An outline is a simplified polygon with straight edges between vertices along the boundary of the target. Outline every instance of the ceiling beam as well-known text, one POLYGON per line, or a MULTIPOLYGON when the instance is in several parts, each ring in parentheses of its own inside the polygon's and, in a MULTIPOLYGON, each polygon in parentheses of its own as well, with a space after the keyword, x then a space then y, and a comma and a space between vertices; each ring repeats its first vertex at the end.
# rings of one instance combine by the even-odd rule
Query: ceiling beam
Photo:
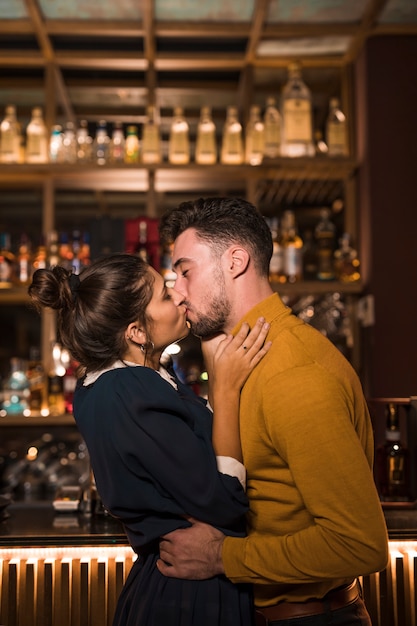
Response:
POLYGON ((377 19, 386 5, 388 0, 368 0, 361 22, 353 39, 344 57, 345 64, 348 64, 352 62, 356 59, 364 44, 367 38, 371 35, 377 19))
MULTIPOLYGON (((76 119, 70 98, 65 86, 60 68, 56 63, 54 50, 50 39, 45 27, 43 19, 37 0, 25 0, 25 4, 41 51, 47 65, 53 68, 52 72, 55 78, 55 83, 60 103, 64 111, 67 120, 75 123, 76 119)), ((47 123, 50 127, 55 113, 49 112, 47 116, 47 123)), ((49 104, 47 99, 46 105, 49 104)))

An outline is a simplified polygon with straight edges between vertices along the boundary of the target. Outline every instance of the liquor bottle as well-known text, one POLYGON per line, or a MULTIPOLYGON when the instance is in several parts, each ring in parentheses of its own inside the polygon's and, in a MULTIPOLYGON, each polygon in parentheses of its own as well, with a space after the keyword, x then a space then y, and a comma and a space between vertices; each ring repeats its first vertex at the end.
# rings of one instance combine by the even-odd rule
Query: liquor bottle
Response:
POLYGON ((60 264, 59 251, 59 247, 58 234, 56 230, 53 230, 48 233, 47 240, 47 268, 52 268, 60 264))
POLYGON ((303 280, 317 280, 317 249, 313 231, 310 229, 306 229, 303 234, 304 243, 303 252, 303 280))
POLYGON ((226 118, 223 130, 221 153, 220 161, 224 164, 242 164, 244 159, 244 154, 242 132, 242 126, 238 118, 238 112, 237 108, 233 106, 228 106, 227 111, 226 118))
POLYGON ((27 285, 30 283, 32 276, 32 263, 31 244, 30 240, 26 234, 22 233, 20 239, 18 251, 16 258, 16 283, 20 286, 27 285))
POLYGON ((72 270, 74 274, 78 275, 82 269, 81 250, 81 233, 77 228, 72 231, 71 243, 72 251, 72 270))
POLYGON ((45 163, 48 161, 49 147, 49 139, 45 123, 43 117, 42 109, 39 106, 32 109, 32 116, 26 130, 26 154, 25 158, 27 163, 45 163))
POLYGON ((330 210, 324 208, 320 213, 320 219, 315 228, 315 239, 317 247, 317 278, 320 280, 332 280, 335 278, 334 259, 336 228, 330 217, 330 210))
POLYGON ((13 105, 8 105, 5 110, 5 116, 0 125, 0 162, 5 163, 18 163, 20 160, 21 133, 19 124, 16 117, 16 107, 13 105))
POLYGON ((10 358, 10 372, 4 384, 2 410, 11 415, 22 414, 26 415, 29 410, 29 402, 30 394, 29 381, 27 375, 27 362, 17 357, 10 358))
POLYGON ((407 501, 409 497, 409 450, 401 443, 401 435, 399 419, 399 408, 397 404, 393 402, 389 402, 386 406, 386 420, 385 441, 383 445, 378 447, 376 453, 376 480, 381 499, 389 501, 407 501))
POLYGON ((15 274, 15 256, 11 250, 11 238, 9 233, 4 232, 0 232, 0 288, 8 288, 12 287, 15 274))
POLYGON ((272 282, 285 282, 285 280, 283 269, 283 250, 280 239, 279 232, 279 221, 277 217, 270 218, 269 224, 271 232, 273 244, 273 250, 270 262, 269 271, 269 280, 272 282))
POLYGON ((59 265, 69 270, 72 270, 73 255, 72 246, 67 232, 61 232, 59 236, 58 254, 59 258, 59 265))
POLYGON ((65 373, 65 368, 61 361, 62 350, 61 346, 58 342, 54 342, 51 349, 51 354, 50 367, 48 372, 47 381, 48 404, 51 417, 65 414, 65 404, 63 390, 63 380, 65 373))
POLYGON ((314 141, 315 153, 317 157, 326 156, 328 153, 328 147, 325 141, 324 141, 322 132, 320 130, 316 130, 314 133, 314 141))
POLYGON ((63 388, 63 383, 64 377, 59 375, 53 370, 51 370, 48 375, 47 385, 48 399, 49 412, 51 416, 57 416, 65 414, 65 404, 63 388))
POLYGON ((135 164, 139 163, 140 153, 140 144, 138 134, 138 129, 136 125, 128 125, 126 132, 127 134, 125 142, 125 154, 124 159, 125 163, 131 163, 135 164))
POLYGON ((75 163, 77 160, 77 151, 78 147, 75 129, 73 122, 69 121, 65 125, 62 142, 63 144, 63 161, 67 163, 75 163))
POLYGON ((76 132, 77 148, 77 162, 90 162, 92 159, 92 148, 93 140, 91 136, 89 135, 88 124, 86 120, 81 120, 78 127, 76 132))
POLYGON ((138 239, 137 244, 135 247, 134 253, 147 263, 149 263, 148 241, 147 224, 147 220, 139 220, 138 227, 138 239))
POLYGON ((85 231, 82 235, 80 252, 81 266, 83 268, 88 266, 91 262, 91 255, 90 236, 89 232, 85 231))
POLYGON ((267 158, 278 158, 281 154, 281 116, 277 107, 275 98, 271 97, 268 97, 266 103, 266 109, 264 115, 264 127, 265 139, 264 156, 267 158))
POLYGON ((284 87, 282 94, 282 106, 283 126, 281 151, 283 156, 294 157, 314 156, 315 152, 313 143, 312 102, 311 92, 302 79, 301 72, 301 68, 299 63, 292 63, 288 69, 288 81, 284 87))
POLYGON ((294 212, 291 210, 286 210, 283 214, 281 222, 281 243, 283 250, 283 273, 287 282, 294 283, 302 279, 302 259, 303 241, 297 231, 297 225, 294 212))
POLYGON ((176 278, 176 274, 172 267, 172 258, 173 244, 166 243, 165 241, 161 249, 160 264, 160 272, 164 279, 165 285, 168 287, 174 287, 176 278))
POLYGON ((38 269, 43 269, 47 268, 47 248, 45 244, 44 236, 41 236, 39 244, 36 249, 33 256, 32 263, 32 273, 38 269))
MULTIPOLYGON (((109 160, 113 163, 121 163, 125 162, 126 153, 125 155, 126 141, 122 124, 121 122, 115 122, 113 128, 109 151, 110 153, 109 160)), ((126 162, 134 162, 130 160, 126 160, 126 162)))
POLYGON ((160 163, 162 158, 160 127, 156 115, 156 110, 155 106, 151 105, 147 107, 147 118, 143 126, 142 137, 142 162, 145 164, 149 164, 160 163))
POLYGON ((201 108, 200 119, 197 128, 197 134, 195 152, 195 161, 200 164, 213 164, 217 162, 216 128, 211 115, 211 108, 206 106, 201 108))
POLYGON ((104 165, 108 162, 109 156, 109 150, 110 138, 108 134, 107 127, 107 122, 104 120, 100 120, 97 127, 95 137, 93 143, 93 160, 99 165, 104 165))
POLYGON ((77 363, 71 358, 67 350, 62 350, 61 355, 61 359, 64 364, 65 368, 65 373, 63 377, 63 392, 65 412, 68 413, 72 413, 73 409, 73 401, 77 380, 76 375, 77 363))
POLYGON ((335 271, 337 279, 343 282, 354 282, 360 280, 361 277, 360 272, 360 263, 356 249, 353 248, 351 244, 351 236, 347 233, 343 233, 342 237, 339 240, 339 246, 334 253, 334 259, 335 271))
POLYGON ((250 117, 245 129, 245 162, 251 165, 259 165, 262 163, 265 146, 265 127, 260 115, 260 107, 256 105, 252 105, 250 111, 250 117))
POLYGON ((326 136, 328 148, 328 155, 332 157, 337 156, 348 156, 349 152, 348 147, 347 126, 346 117, 340 107, 340 103, 338 98, 331 98, 329 104, 329 111, 326 123, 326 136))
POLYGON ((29 407, 31 411, 43 412, 47 409, 46 386, 46 378, 39 348, 31 346, 29 354, 29 358, 27 374, 30 392, 29 407))
POLYGON ((56 163, 64 161, 64 153, 63 140, 62 125, 54 125, 52 128, 49 143, 49 159, 51 163, 56 163))
POLYGON ((173 113, 173 118, 170 129, 168 149, 168 159, 170 163, 177 164, 188 164, 190 160, 189 126, 182 107, 175 107, 173 113))

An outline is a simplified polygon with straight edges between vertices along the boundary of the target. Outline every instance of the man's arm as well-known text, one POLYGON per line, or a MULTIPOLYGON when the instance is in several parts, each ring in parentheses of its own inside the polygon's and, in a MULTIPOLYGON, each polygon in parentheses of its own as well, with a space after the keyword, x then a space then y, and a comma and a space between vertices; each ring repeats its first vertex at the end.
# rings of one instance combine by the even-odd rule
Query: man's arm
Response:
POLYGON ((198 580, 207 579, 224 573, 221 555, 223 542, 225 537, 222 532, 209 525, 189 517, 192 526, 186 529, 179 529, 168 534, 160 539, 160 558, 157 562, 157 567, 163 575, 171 577, 198 580))

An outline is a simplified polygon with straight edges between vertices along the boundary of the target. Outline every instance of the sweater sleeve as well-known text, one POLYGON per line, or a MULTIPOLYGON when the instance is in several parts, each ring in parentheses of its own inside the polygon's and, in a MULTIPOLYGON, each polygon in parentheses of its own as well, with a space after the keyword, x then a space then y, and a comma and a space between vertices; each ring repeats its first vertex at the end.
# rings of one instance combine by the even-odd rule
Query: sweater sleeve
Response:
POLYGON ((367 411, 354 405, 353 394, 332 376, 313 365, 294 369, 278 376, 266 386, 263 401, 264 425, 272 446, 291 477, 292 485, 284 485, 280 495, 280 484, 276 485, 276 499, 292 494, 293 504, 299 514, 291 532, 279 518, 266 520, 263 527, 277 529, 264 534, 255 529, 244 539, 225 538, 222 554, 226 575, 235 582, 278 583, 299 583, 352 577, 381 570, 386 566, 388 556, 386 526, 374 482, 368 453, 370 433, 363 425, 363 417, 354 413, 367 411))

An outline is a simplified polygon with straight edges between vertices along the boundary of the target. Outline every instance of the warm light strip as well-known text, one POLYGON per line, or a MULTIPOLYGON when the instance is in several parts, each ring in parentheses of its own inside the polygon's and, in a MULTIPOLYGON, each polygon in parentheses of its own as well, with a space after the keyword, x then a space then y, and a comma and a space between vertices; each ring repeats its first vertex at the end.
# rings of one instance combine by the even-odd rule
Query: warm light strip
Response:
POLYGON ((0 559, 8 560, 13 559, 17 561, 22 560, 35 559, 39 559, 51 561, 56 560, 62 561, 63 559, 67 560, 76 559, 88 560, 92 558, 101 560, 105 560, 113 558, 123 561, 127 558, 131 558, 133 561, 138 557, 129 546, 87 546, 73 547, 63 546, 61 547, 44 547, 0 548, 0 559))

